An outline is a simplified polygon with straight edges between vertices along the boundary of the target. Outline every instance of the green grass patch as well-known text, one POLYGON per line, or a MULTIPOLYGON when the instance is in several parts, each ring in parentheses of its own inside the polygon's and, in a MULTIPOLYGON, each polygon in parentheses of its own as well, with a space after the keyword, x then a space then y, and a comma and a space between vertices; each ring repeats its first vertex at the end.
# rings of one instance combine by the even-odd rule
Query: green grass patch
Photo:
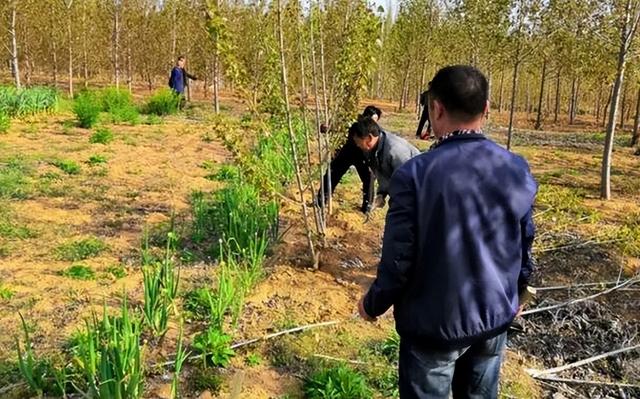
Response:
POLYGON ((126 277, 127 275, 127 271, 125 267, 121 264, 115 264, 107 267, 105 271, 111 276, 116 279, 120 279, 126 277))
POLYGON ((89 267, 85 265, 79 264, 75 264, 66 269, 62 271, 61 275, 72 279, 79 280, 95 280, 95 272, 89 267))
POLYGON ((111 130, 107 128, 99 128, 89 137, 89 142, 93 144, 101 144, 106 145, 114 140, 114 136, 111 130))
POLYGON ((96 238, 91 237, 83 239, 66 243, 65 243, 56 248, 55 252, 58 260, 75 261, 83 260, 97 256, 108 248, 106 244, 101 240, 96 238))
POLYGON ((69 175, 76 175, 80 174, 81 170, 80 165, 76 162, 72 160, 67 160, 61 159, 63 160, 55 160, 50 163, 55 166, 64 172, 69 175))
POLYGON ((303 390, 306 398, 311 399, 332 399, 336 398, 367 399, 372 397, 373 393, 366 381, 365 377, 359 372, 345 365, 340 365, 326 368, 321 367, 306 378, 303 385, 303 390))
POLYGON ((4 86, 0 86, 0 112, 10 116, 19 117, 34 115, 43 112, 50 112, 56 110, 59 99, 59 94, 56 89, 45 87, 36 87, 17 89, 13 87, 4 86))
POLYGON ((104 164, 108 161, 107 160, 106 156, 98 154, 93 154, 95 155, 91 155, 87 161, 88 164, 92 166, 103 164, 104 164))
POLYGON ((109 122, 117 124, 126 123, 134 125, 139 124, 139 113, 133 101, 132 95, 126 90, 113 87, 109 87, 104 89, 103 89, 100 96, 102 105, 102 110, 108 114, 107 118, 109 122))
POLYGON ((588 208, 584 203, 584 191, 547 184, 541 184, 536 199, 536 207, 541 216, 541 220, 550 221, 554 223, 571 223, 581 219, 591 223, 600 220, 600 214, 595 210, 588 208))
POLYGON ((160 116, 152 114, 151 115, 147 115, 144 121, 145 126, 146 125, 154 126, 156 125, 160 125, 164 123, 164 119, 160 116))
POLYGON ((171 115, 177 113, 179 109, 180 97, 176 95, 173 91, 167 88, 163 88, 156 91, 148 100, 144 107, 144 113, 160 116, 171 115))
POLYGON ((10 116, 3 112, 0 112, 0 134, 2 134, 7 133, 11 125, 11 120, 10 116))
POLYGON ((12 299, 15 293, 13 290, 1 284, 0 285, 0 299, 4 300, 8 300, 12 299))
POLYGON ((81 128, 92 128, 98 121, 102 107, 99 99, 96 93, 92 91, 82 91, 75 99, 73 106, 73 111, 76 117, 78 124, 81 128))
POLYGON ((26 199, 31 195, 33 190, 31 177, 32 169, 31 164, 21 157, 13 157, 3 162, 0 161, 0 199, 26 199))

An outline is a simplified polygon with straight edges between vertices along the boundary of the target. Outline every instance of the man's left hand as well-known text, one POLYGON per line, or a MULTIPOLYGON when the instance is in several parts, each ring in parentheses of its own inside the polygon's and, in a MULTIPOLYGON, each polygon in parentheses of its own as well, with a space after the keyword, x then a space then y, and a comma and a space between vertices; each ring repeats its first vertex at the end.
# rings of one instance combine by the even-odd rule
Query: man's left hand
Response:
POLYGON ((360 300, 358 304, 358 310, 360 317, 366 321, 373 322, 377 321, 377 318, 369 316, 366 311, 364 307, 364 300, 365 296, 363 296, 360 300))

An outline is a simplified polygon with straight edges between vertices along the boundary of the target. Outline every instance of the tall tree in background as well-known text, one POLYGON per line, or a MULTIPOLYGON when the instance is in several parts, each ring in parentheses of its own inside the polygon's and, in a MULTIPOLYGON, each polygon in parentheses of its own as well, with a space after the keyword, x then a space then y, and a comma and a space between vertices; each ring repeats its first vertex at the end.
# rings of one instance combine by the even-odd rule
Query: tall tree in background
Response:
POLYGON ((611 184, 610 180, 613 144, 619 105, 620 96, 624 78, 626 66, 629 56, 631 47, 636 34, 640 17, 640 2, 637 0, 615 0, 614 5, 617 16, 617 24, 619 39, 619 47, 617 59, 616 75, 613 87, 611 103, 607 126, 603 158, 601 174, 600 194, 602 199, 611 199, 611 184))

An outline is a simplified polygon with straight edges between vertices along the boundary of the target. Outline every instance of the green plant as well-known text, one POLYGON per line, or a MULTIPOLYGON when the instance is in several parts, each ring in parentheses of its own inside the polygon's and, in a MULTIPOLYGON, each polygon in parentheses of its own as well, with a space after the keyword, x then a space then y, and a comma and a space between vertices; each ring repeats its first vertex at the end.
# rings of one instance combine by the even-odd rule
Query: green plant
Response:
POLYGON ((149 115, 147 115, 146 120, 145 118, 144 124, 149 125, 160 125, 164 122, 163 118, 157 115, 153 114, 149 115))
POLYGON ((179 109, 180 97, 175 94, 172 90, 165 88, 156 91, 149 99, 144 108, 144 112, 148 114, 152 114, 160 116, 169 115, 177 113, 179 109))
POLYGON ((207 390, 216 395, 220 390, 223 384, 224 380, 217 369, 197 367, 193 367, 190 373, 189 380, 190 386, 197 391, 203 391, 207 390))
POLYGON ((80 264, 76 264, 62 271, 61 275, 72 279, 81 280, 95 280, 95 272, 89 267, 85 265, 80 264))
POLYGON ((119 264, 109 266, 106 270, 106 272, 112 276, 117 279, 123 278, 127 276, 127 272, 125 267, 123 265, 119 264))
POLYGON ((213 179, 219 181, 232 181, 239 180, 241 176, 240 170, 237 166, 231 165, 222 165, 218 170, 213 176, 213 179))
POLYGON ((59 260, 74 261, 78 261, 97 256, 108 248, 106 244, 101 240, 93 237, 90 237, 70 242, 60 245, 56 250, 56 255, 59 260))
POLYGON ((102 110, 108 113, 110 121, 114 123, 124 123, 137 124, 139 121, 139 114, 133 102, 132 95, 126 90, 113 87, 109 87, 102 90, 101 95, 102 110))
POLYGON ((184 363, 190 354, 191 353, 184 349, 183 344, 183 329, 181 324, 178 340, 178 346, 174 363, 174 375, 172 380, 171 389, 171 393, 170 395, 172 399, 176 399, 179 398, 179 382, 180 376, 184 363))
POLYGON ((6 113, 2 112, 0 112, 0 134, 5 133, 8 131, 11 125, 11 118, 6 113))
POLYGON ((73 105, 73 111, 78 121, 78 125, 83 128, 91 128, 97 123, 101 109, 101 104, 95 92, 89 91, 84 91, 77 96, 73 105))
POLYGON ((24 159, 16 157, 10 159, 6 162, 4 164, 0 163, 0 198, 13 199, 23 199, 28 198, 32 191, 32 183, 30 177, 32 170, 31 165, 24 159))
POLYGON ((14 295, 14 291, 7 287, 0 285, 0 299, 5 300, 10 300, 14 295))
POLYGON ((259 354, 252 353, 250 354, 246 355, 245 362, 248 366, 253 367, 258 366, 263 363, 263 359, 262 358, 259 354))
POLYGON ((307 377, 304 382, 303 389, 306 398, 311 399, 367 399, 372 397, 372 392, 362 374, 344 365, 340 365, 331 368, 321 369, 307 377))
POLYGON ((390 334, 385 340, 382 344, 380 350, 381 354, 387 358, 389 362, 394 363, 398 363, 399 359, 400 338, 397 332, 394 329, 390 334))
POLYGON ((114 136, 111 130, 107 128, 99 128, 89 137, 89 142, 93 144, 107 144, 113 140, 114 136))
POLYGON ((79 164, 74 161, 70 160, 54 160, 51 164, 57 167, 64 172, 70 175, 76 175, 80 173, 81 169, 79 164))
POLYGON ((169 233, 166 246, 164 259, 152 265, 143 266, 144 308, 143 307, 144 319, 147 324, 157 336, 163 336, 167 330, 168 320, 170 311, 173 306, 178 293, 180 273, 179 269, 173 264, 174 244, 176 237, 174 233, 169 233))
POLYGON ((108 159, 103 155, 95 154, 90 156, 87 162, 89 165, 93 166, 106 163, 108 159))
POLYGON ((231 337, 225 334, 219 329, 212 325, 210 325, 208 329, 202 332, 195 337, 192 345, 195 350, 202 354, 204 366, 224 367, 228 366, 235 353, 230 347, 231 337))
POLYGON ((108 316, 105 304, 101 321, 95 315, 90 319, 85 321, 85 330, 78 335, 77 346, 73 349, 75 366, 81 376, 90 396, 101 399, 114 398, 127 398, 134 399, 142 397, 144 382, 144 364, 140 338, 141 333, 140 322, 136 317, 130 314, 125 292, 119 316, 108 316))
POLYGON ((215 295, 209 287, 200 287, 189 291, 184 294, 183 305, 184 310, 188 312, 190 316, 198 320, 203 320, 208 318, 210 314, 209 309, 209 301, 212 296, 215 295))
POLYGON ((38 367, 38 363, 33 352, 32 344, 26 323, 21 313, 19 313, 22 325, 22 329, 24 334, 25 343, 24 352, 23 352, 20 340, 16 337, 16 345, 18 356, 19 369, 24 379, 30 388, 39 395, 42 395, 45 387, 45 379, 46 377, 38 367))
POLYGON ((0 112, 4 113, 10 116, 22 117, 56 109, 58 104, 59 98, 57 90, 45 87, 37 87, 18 89, 11 87, 2 86, 0 89, 0 112))

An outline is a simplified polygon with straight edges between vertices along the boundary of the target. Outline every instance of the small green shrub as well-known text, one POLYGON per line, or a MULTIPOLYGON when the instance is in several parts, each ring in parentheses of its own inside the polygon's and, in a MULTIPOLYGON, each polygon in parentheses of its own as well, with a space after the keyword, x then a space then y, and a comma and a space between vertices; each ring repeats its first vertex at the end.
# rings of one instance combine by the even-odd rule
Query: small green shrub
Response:
POLYGON ((210 368, 193 367, 189 376, 189 383, 192 388, 197 391, 203 391, 207 390, 214 394, 219 393, 224 382, 224 378, 220 375, 219 370, 210 368))
POLYGON ((93 166, 106 163, 108 159, 103 155, 95 154, 90 156, 87 162, 89 165, 93 166))
POLYGON ((56 250, 56 255, 59 260, 74 261, 84 260, 98 255, 108 248, 107 246, 103 241, 96 238, 91 237, 88 238, 66 243, 59 246, 56 250))
POLYGON ((32 191, 32 186, 30 176, 32 170, 31 165, 21 158, 11 158, 5 164, 0 163, 0 198, 11 199, 23 199, 28 198, 32 191))
POLYGON ((203 355, 204 366, 224 367, 228 366, 235 353, 230 347, 231 341, 231 337, 225 334, 215 327, 209 325, 209 328, 199 334, 195 337, 192 345, 194 349, 203 355))
POLYGON ((36 87, 17 89, 13 87, 0 86, 0 112, 13 116, 21 117, 25 116, 34 115, 38 113, 52 111, 56 109, 59 101, 59 96, 56 89, 45 87, 36 87))
POLYGON ((0 285, 0 299, 5 300, 10 300, 14 295, 14 291, 7 287, 0 285))
POLYGON ((241 174, 240 170, 237 166, 233 165, 222 165, 218 170, 213 176, 213 179, 217 181, 223 181, 227 182, 232 181, 236 181, 240 180, 241 174))
POLYGON ((2 112, 0 112, 0 134, 5 133, 7 132, 11 125, 11 121, 10 117, 6 114, 2 112))
POLYGON ((320 370, 307 377, 304 383, 303 388, 306 398, 311 399, 367 399, 372 397, 372 392, 362 374, 344 365, 340 365, 335 367, 320 370))
POLYGON ((157 90, 149 99, 144 108, 144 112, 148 114, 153 114, 158 116, 162 116, 174 114, 178 112, 180 99, 174 92, 164 87, 163 89, 157 90))
POLYGON ((83 128, 92 128, 98 121, 101 109, 101 104, 95 92, 88 91, 84 91, 77 96, 74 102, 73 111, 78 121, 78 125, 83 128))
POLYGON ((105 145, 114 140, 114 136, 111 130, 107 128, 99 128, 89 137, 89 142, 93 144, 103 144, 105 145))
POLYGON ((119 264, 115 264, 108 267, 107 266, 106 272, 110 275, 117 279, 119 279, 123 278, 127 276, 127 272, 125 267, 123 265, 119 264))
POLYGON ((76 264, 68 268, 61 273, 64 276, 72 279, 81 280, 95 280, 95 272, 89 267, 85 265, 80 264, 76 264))
POLYGON ((245 362, 248 366, 253 367, 261 365, 263 363, 263 359, 262 358, 259 354, 251 353, 251 354, 246 355, 245 362))
POLYGON ((81 169, 79 164, 72 160, 54 160, 51 164, 57 167, 64 172, 70 175, 76 175, 80 173, 81 169))
POLYGON ((102 111, 109 113, 108 117, 112 123, 126 123, 135 124, 139 123, 139 113, 133 102, 133 97, 128 91, 110 86, 102 91, 101 95, 102 111))
POLYGON ((147 115, 146 120, 145 118, 144 124, 149 125, 160 125, 164 122, 163 118, 159 116, 154 114, 149 114, 151 115, 147 115))
POLYGON ((209 315, 209 299, 213 297, 216 294, 208 287, 201 287, 189 291, 184 294, 183 305, 184 310, 188 312, 191 317, 197 320, 206 320, 209 315))

